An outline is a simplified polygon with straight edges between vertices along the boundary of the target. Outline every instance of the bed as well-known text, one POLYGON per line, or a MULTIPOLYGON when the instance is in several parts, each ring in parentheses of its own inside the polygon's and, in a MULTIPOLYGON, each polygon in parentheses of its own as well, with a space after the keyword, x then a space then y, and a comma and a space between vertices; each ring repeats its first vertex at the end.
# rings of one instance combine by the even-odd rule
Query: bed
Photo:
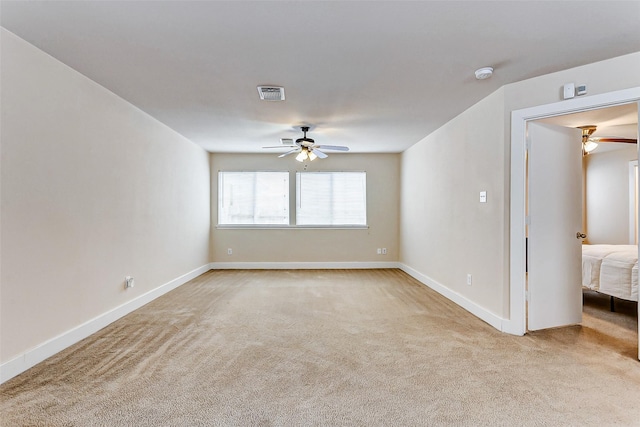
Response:
POLYGON ((618 298, 633 301, 638 301, 638 247, 634 245, 582 245, 582 287, 618 298))

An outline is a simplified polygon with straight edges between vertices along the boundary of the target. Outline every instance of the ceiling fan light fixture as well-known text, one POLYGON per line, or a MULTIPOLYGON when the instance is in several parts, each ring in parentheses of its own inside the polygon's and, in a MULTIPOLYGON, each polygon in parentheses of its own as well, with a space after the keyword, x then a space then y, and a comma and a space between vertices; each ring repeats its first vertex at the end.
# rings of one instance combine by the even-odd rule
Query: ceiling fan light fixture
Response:
POLYGON ((593 151, 598 147, 598 143, 594 142, 596 141, 589 140, 585 143, 584 144, 584 151, 587 153, 589 153, 593 151))
POLYGON ((308 156, 309 160, 312 161, 316 159, 317 157, 317 156, 313 151, 309 151, 308 156))
POLYGON ((494 69, 491 67, 483 67, 475 71, 475 75, 476 79, 481 80, 487 79, 492 76, 494 69))
POLYGON ((307 151, 306 149, 302 149, 298 155, 296 156, 296 160, 300 162, 304 162, 308 157, 307 151))

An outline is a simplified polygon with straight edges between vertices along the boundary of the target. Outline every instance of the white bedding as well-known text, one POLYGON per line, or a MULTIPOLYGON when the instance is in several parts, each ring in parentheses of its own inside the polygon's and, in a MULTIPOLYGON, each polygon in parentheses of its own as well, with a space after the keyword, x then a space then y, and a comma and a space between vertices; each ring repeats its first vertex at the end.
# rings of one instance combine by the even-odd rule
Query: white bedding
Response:
POLYGON ((634 245, 582 245, 582 257, 583 287, 626 300, 638 301, 638 247, 634 245))

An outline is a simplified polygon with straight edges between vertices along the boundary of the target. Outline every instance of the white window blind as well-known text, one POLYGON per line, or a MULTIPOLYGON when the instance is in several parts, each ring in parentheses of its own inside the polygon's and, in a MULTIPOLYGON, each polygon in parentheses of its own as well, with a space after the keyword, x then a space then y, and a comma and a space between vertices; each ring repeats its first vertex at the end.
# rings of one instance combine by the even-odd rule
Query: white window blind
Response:
POLYGON ((220 171, 218 179, 218 225, 251 225, 258 224, 267 225, 271 224, 278 225, 289 225, 289 172, 228 172, 220 171))
POLYGON ((366 172, 297 172, 296 177, 297 203, 296 208, 296 225, 366 225, 366 172))

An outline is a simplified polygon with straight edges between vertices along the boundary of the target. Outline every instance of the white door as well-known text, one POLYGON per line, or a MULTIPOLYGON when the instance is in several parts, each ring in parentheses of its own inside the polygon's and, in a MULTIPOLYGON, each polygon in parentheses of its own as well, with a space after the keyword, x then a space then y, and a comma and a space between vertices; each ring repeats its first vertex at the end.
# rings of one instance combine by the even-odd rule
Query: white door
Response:
POLYGON ((581 323, 582 319, 582 302, 581 239, 578 233, 582 233, 582 175, 581 130, 533 122, 528 122, 529 149, 528 154, 528 212, 529 216, 528 239, 528 330, 537 330, 581 323))

